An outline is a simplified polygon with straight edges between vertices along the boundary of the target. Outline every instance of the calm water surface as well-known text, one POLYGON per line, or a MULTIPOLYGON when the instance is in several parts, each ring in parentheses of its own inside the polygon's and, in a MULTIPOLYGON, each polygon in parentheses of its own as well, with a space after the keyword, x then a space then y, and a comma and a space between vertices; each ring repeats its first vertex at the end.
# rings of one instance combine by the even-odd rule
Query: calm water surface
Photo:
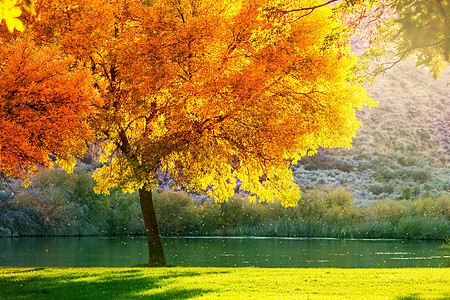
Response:
MULTIPOLYGON (((330 267, 353 268, 402 267, 440 267, 445 265, 438 247, 444 242, 436 241, 369 240, 290 238, 231 238, 227 237, 183 238, 163 238, 167 261, 177 265, 201 267, 243 267, 247 266, 266 267, 330 267)), ((45 267, 115 267, 128 266, 145 262, 148 258, 146 237, 135 237, 121 236, 119 237, 36 237, 0 238, 0 266, 45 267)))

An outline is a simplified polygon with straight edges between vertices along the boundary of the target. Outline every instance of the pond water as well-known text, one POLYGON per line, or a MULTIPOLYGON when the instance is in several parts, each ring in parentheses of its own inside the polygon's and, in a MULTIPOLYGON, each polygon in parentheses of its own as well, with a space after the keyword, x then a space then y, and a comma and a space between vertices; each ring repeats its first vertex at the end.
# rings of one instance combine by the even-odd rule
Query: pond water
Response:
MULTIPOLYGON (((167 237, 163 239, 167 262, 179 265, 199 267, 315 267, 364 268, 395 267, 440 267, 445 265, 438 247, 442 245, 443 241, 371 240, 301 238, 208 237, 167 237)), ((146 237, 136 236, 118 236, 116 237, 36 237, 0 238, 0 266, 43 267, 115 267, 128 266, 145 262, 148 258, 146 237)))

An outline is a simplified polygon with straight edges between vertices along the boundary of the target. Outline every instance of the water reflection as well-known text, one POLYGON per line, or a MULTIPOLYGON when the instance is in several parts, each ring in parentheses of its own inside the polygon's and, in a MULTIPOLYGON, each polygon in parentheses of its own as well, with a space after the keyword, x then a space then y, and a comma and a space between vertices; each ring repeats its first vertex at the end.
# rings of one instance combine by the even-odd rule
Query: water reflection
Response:
MULTIPOLYGON (((178 265, 204 267, 243 267, 247 266, 266 267, 333 267, 356 268, 391 267, 440 267, 444 263, 437 248, 443 243, 438 241, 365 240, 318 239, 302 238, 230 238, 218 237, 196 238, 177 238, 163 238, 167 261, 178 265)), ((0 239, 0 266, 45 267, 112 267, 127 266, 145 262, 148 258, 146 237, 36 237, 4 238, 0 239)))
POLYGON ((183 238, 181 239, 166 239, 168 260, 181 265, 198 266, 224 266, 291 267, 331 267, 360 268, 385 267, 439 267, 442 263, 441 258, 436 251, 441 242, 419 241, 382 240, 351 240, 329 239, 249 238, 183 238))

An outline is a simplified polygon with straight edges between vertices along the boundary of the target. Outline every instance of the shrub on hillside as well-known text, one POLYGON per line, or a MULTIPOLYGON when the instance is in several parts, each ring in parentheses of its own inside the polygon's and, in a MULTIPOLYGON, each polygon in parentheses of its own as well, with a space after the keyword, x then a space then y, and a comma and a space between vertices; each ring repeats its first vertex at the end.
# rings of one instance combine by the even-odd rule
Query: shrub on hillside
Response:
POLYGON ((318 155, 302 157, 301 162, 305 169, 310 171, 315 170, 327 170, 336 169, 348 173, 353 171, 354 169, 353 165, 347 161, 336 157, 323 154, 316 154, 318 155))
MULTIPOLYGON (((389 195, 393 193, 394 191, 394 186, 392 183, 384 182, 380 183, 378 182, 374 184, 370 186, 369 185, 368 191, 374 195, 380 195, 384 194, 389 195)), ((378 176, 376 179, 379 178, 378 176)))
POLYGON ((429 180, 430 176, 430 173, 424 169, 416 167, 410 167, 408 168, 404 168, 404 173, 406 177, 411 179, 416 182, 420 183, 424 183, 429 180))
POLYGON ((401 187, 401 193, 399 197, 397 198, 400 199, 409 200, 417 197, 420 193, 420 188, 416 186, 414 187, 401 187))
POLYGON ((379 180, 386 181, 386 182, 395 179, 401 178, 404 174, 402 169, 395 165, 391 165, 391 166, 384 165, 384 166, 378 168, 375 173, 374 176, 375 178, 379 178, 379 180))

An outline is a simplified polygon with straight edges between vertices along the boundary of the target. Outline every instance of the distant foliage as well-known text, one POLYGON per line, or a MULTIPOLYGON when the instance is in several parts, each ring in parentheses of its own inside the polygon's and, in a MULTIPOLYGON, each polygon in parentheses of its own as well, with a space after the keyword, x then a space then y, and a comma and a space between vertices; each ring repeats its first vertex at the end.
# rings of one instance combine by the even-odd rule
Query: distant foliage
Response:
POLYGON ((378 202, 374 205, 369 208, 368 214, 371 219, 376 220, 383 222, 388 222, 392 225, 396 225, 401 218, 405 217, 408 213, 408 209, 405 202, 396 201, 391 199, 383 199, 378 202))
POLYGON ((168 191, 163 193, 155 195, 154 200, 155 206, 160 222, 160 229, 164 232, 168 232, 177 233, 180 228, 187 228, 183 231, 189 230, 190 227, 197 223, 196 216, 196 212, 193 199, 185 194, 168 191))
POLYGON ((101 232, 105 234, 145 234, 145 230, 139 203, 139 199, 137 193, 126 195, 122 194, 119 190, 114 191, 108 196, 103 198, 107 199, 109 204, 105 210, 105 215, 104 217, 106 226, 102 227, 101 232))
MULTIPOLYGON (((155 205, 162 233, 166 235, 234 235, 279 236, 316 236, 320 237, 385 238, 442 239, 450 234, 450 198, 446 193, 433 197, 427 196, 416 199, 384 199, 373 201, 367 206, 356 205, 350 192, 342 188, 334 189, 323 187, 303 191, 296 207, 285 208, 279 201, 250 203, 245 196, 238 194, 223 203, 217 203, 211 200, 203 202, 186 193, 168 190, 154 194, 155 205)), ((33 186, 22 190, 15 197, 5 196, 0 199, 0 226, 22 235, 75 235, 98 234, 144 234, 145 230, 140 211, 138 193, 124 195, 119 191, 112 191, 109 196, 95 194, 92 189, 95 183, 89 173, 80 173, 68 174, 61 170, 41 171, 35 178, 33 186)))
POLYGON ((349 192, 342 189, 334 190, 323 188, 304 191, 298 202, 298 206, 293 208, 284 208, 279 202, 269 203, 251 203, 241 196, 236 196, 223 203, 216 203, 209 201, 202 204, 197 204, 184 193, 168 191, 155 196, 163 234, 172 235, 242 235, 277 236, 303 236, 373 238, 443 239, 450 234, 450 197, 443 195, 434 198, 428 197, 413 201, 385 199, 374 203, 370 207, 352 206, 353 200, 349 192), (178 205, 167 205, 174 202, 178 205))
POLYGON ((21 235, 82 235, 114 233, 133 233, 138 230, 142 233, 142 228, 135 224, 142 218, 137 201, 129 196, 121 199, 119 193, 113 193, 108 197, 96 194, 93 190, 95 183, 90 173, 78 173, 68 174, 64 171, 59 169, 53 170, 43 170, 34 178, 32 186, 22 190, 11 200, 3 202, 0 207, 3 211, 0 217, 0 226, 14 228, 14 231, 21 235))
POLYGON ((19 192, 12 202, 15 208, 22 210, 27 213, 34 222, 40 226, 39 231, 34 233, 41 234, 75 235, 78 234, 96 234, 99 226, 102 226, 104 221, 104 211, 108 206, 106 198, 96 195, 93 191, 94 182, 89 173, 80 173, 68 174, 62 170, 43 170, 35 177, 33 186, 19 192))

